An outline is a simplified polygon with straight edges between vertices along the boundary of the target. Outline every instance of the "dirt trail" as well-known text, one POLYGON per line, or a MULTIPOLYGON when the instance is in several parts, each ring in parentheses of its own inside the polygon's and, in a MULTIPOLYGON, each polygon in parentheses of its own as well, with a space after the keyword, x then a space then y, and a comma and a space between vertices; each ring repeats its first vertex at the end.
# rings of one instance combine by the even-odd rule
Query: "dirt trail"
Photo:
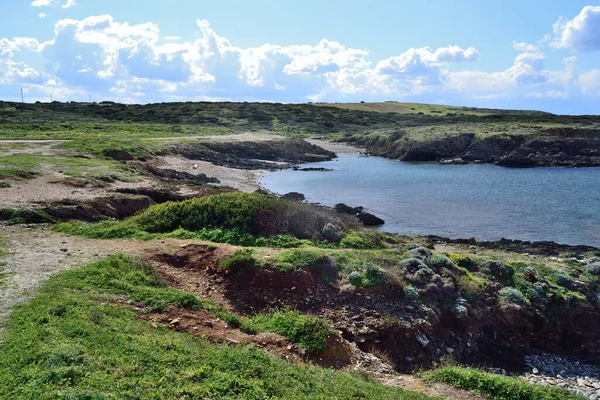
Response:
POLYGON ((10 275, 3 282, 0 292, 0 322, 6 319, 14 306, 32 297, 36 288, 44 281, 57 272, 82 266, 118 252, 141 255, 150 249, 154 252, 160 252, 176 248, 190 241, 174 240, 155 240, 146 242, 131 240, 96 240, 56 233, 47 229, 17 225, 12 226, 0 225, 0 238, 6 242, 8 254, 0 258, 0 262, 6 263, 2 270, 10 275))

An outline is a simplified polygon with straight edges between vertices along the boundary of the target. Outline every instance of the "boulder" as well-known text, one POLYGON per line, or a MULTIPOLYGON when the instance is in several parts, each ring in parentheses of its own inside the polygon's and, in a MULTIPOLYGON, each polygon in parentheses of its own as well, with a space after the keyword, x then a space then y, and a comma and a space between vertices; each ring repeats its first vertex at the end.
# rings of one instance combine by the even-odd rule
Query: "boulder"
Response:
POLYGON ((284 199, 296 201, 303 201, 305 200, 305 196, 301 193, 297 192, 291 192, 287 193, 282 196, 284 199))
POLYGON ((386 222, 380 218, 375 216, 375 215, 368 213, 364 213, 357 215, 357 217, 362 224, 368 226, 375 226, 382 225, 386 222))

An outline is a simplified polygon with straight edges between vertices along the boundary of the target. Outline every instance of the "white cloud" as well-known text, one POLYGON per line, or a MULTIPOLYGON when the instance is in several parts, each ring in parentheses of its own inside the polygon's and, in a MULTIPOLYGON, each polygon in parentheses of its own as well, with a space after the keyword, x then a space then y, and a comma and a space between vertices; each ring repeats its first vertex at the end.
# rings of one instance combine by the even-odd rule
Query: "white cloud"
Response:
POLYGON ((41 7, 50 6, 53 0, 34 0, 33 2, 32 0, 31 6, 37 7, 41 7))
POLYGON ((587 6, 582 9, 579 15, 570 20, 561 18, 554 24, 553 28, 555 37, 551 44, 554 48, 568 48, 577 51, 596 51, 600 50, 600 6, 587 6))
POLYGON ((94 98, 141 102, 153 101, 218 99, 295 102, 305 101, 412 100, 450 102, 457 98, 480 99, 535 98, 567 98, 575 93, 600 95, 600 73, 576 74, 574 57, 564 58, 564 67, 553 70, 545 67, 546 57, 536 46, 523 42, 513 42, 512 46, 519 52, 512 64, 499 71, 468 70, 465 66, 477 61, 480 55, 476 49, 451 45, 439 48, 411 48, 395 56, 373 61, 367 50, 348 47, 339 42, 325 39, 313 44, 281 45, 267 43, 256 47, 241 48, 217 33, 206 20, 197 20, 198 38, 190 42, 176 36, 162 36, 157 24, 150 22, 135 24, 117 20, 108 14, 79 19, 61 19, 54 25, 54 38, 43 43, 33 38, 0 38, 0 82, 4 85, 22 85, 40 93, 78 97, 92 94, 94 98))
POLYGON ((577 83, 581 89, 584 94, 593 95, 600 95, 600 69, 595 69, 588 72, 582 74, 577 78, 577 83))
POLYGON ((43 19, 47 17, 48 17, 48 15, 44 13, 40 13, 39 15, 38 13, 38 17, 43 19))
POLYGON ((63 5, 60 7, 65 8, 69 8, 76 5, 77 4, 75 0, 67 0, 67 2, 63 5))
POLYGON ((525 42, 519 42, 513 41, 513 48, 518 51, 521 52, 537 52, 538 48, 536 46, 529 44, 525 42))

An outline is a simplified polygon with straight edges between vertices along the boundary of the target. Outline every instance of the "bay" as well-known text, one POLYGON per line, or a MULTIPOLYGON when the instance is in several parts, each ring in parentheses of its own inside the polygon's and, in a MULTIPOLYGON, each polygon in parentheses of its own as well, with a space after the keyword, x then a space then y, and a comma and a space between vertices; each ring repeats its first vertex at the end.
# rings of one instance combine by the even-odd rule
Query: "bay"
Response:
POLYGON ((353 206, 363 206, 369 211, 385 220, 382 230, 410 235, 438 235, 453 238, 475 238, 479 240, 494 240, 504 238, 535 241, 545 240, 568 244, 582 244, 600 247, 600 168, 546 168, 512 169, 487 164, 443 165, 428 163, 408 163, 377 157, 362 157, 356 154, 339 154, 337 160, 307 164, 300 167, 329 168, 333 171, 305 171, 283 170, 264 174, 260 182, 266 189, 282 194, 293 191, 304 193, 308 201, 330 206, 341 203, 353 206))

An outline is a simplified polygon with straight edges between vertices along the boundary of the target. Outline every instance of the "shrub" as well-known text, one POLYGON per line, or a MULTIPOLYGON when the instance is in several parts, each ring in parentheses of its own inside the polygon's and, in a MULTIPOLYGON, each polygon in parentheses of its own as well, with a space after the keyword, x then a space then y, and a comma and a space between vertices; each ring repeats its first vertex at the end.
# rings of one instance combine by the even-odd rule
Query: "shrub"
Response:
POLYGON ((572 277, 565 271, 561 269, 554 269, 552 272, 552 277, 556 283, 557 284, 566 288, 573 288, 574 286, 574 281, 572 277))
POLYGON ((346 248, 363 249, 380 249, 385 247, 380 233, 375 231, 371 231, 367 230, 363 231, 358 231, 354 230, 347 233, 342 239, 340 243, 340 247, 346 248))
POLYGON ((596 262, 586 266, 586 271, 591 274, 596 276, 600 276, 600 262, 596 262))
POLYGON ((398 265, 407 272, 410 273, 415 273, 420 270, 425 269, 429 269, 432 273, 435 271, 433 271, 421 260, 417 258, 410 258, 408 259, 404 259, 399 261, 398 265))
POLYGON ((404 294, 406 298, 410 300, 415 301, 419 299, 419 294, 417 290, 412 286, 405 286, 404 289, 404 294))
POLYGON ((296 270, 300 269, 317 270, 319 266, 332 262, 324 251, 315 249, 292 249, 281 252, 277 257, 277 268, 281 270, 296 270))
POLYGON ((408 255, 412 258, 415 258, 423 260, 427 260, 431 257, 431 253, 432 254, 430 250, 426 248, 421 246, 418 246, 408 251, 408 255))
POLYGON ((461 304, 456 304, 452 307, 451 311, 453 314, 459 318, 460 318, 464 317, 468 315, 468 309, 464 306, 461 304))
POLYGON ((460 254, 451 254, 449 257, 455 264, 472 272, 477 271, 477 261, 473 258, 472 257, 460 254))
POLYGON ((254 268, 257 264, 257 261, 252 250, 248 249, 244 249, 235 251, 230 257, 220 261, 219 267, 231 273, 236 274, 246 270, 254 268))
POLYGON ((525 305, 529 304, 528 300, 524 296, 518 289, 511 287, 503 287, 498 293, 499 296, 510 301, 518 304, 525 305))
POLYGON ((435 254, 431 257, 430 264, 430 265, 434 267, 435 269, 439 271, 440 269, 445 268, 449 270, 456 270, 457 266, 449 258, 444 255, 440 254, 435 254))
POLYGON ((358 271, 353 271, 349 274, 348 275, 348 279, 350 283, 356 287, 358 287, 362 286, 362 276, 360 272, 358 271))
POLYGON ((493 260, 489 260, 481 264, 481 268, 489 269, 491 274, 496 278, 501 281, 508 282, 512 281, 515 272, 512 268, 501 261, 493 260))
POLYGON ((316 317, 304 315, 295 310, 280 310, 269 314, 259 314, 252 317, 246 321, 242 322, 241 329, 247 332, 268 331, 275 332, 280 334, 292 342, 296 343, 310 353, 317 353, 324 349, 328 337, 334 333, 325 322, 316 317))

